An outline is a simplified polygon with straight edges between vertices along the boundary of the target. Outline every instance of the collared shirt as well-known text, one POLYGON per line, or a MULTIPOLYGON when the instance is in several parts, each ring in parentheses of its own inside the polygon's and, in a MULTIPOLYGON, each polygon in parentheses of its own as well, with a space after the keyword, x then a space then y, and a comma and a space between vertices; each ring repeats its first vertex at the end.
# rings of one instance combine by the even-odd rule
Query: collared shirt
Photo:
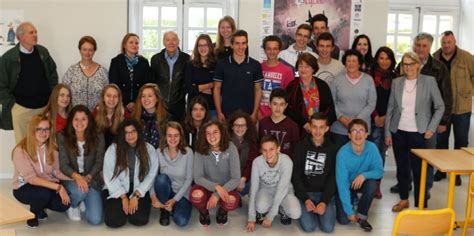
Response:
POLYGON ((19 49, 21 50, 19 51, 26 54, 30 54, 34 52, 34 48, 33 46, 31 51, 30 51, 24 47, 22 45, 21 43, 19 49))
POLYGON ((247 56, 243 62, 239 64, 234 60, 233 56, 228 56, 230 57, 219 60, 216 66, 214 81, 221 82, 222 84, 221 92, 222 96, 222 110, 225 116, 229 116, 234 110, 241 109, 250 114, 253 112, 255 92, 255 83, 261 83, 263 79, 263 75, 261 66, 259 62, 252 58, 247 56))
POLYGON ((165 52, 165 58, 169 67, 169 75, 170 81, 172 80, 173 70, 174 65, 178 58, 180 52, 178 48, 173 56, 170 56, 167 51, 166 49, 165 52))

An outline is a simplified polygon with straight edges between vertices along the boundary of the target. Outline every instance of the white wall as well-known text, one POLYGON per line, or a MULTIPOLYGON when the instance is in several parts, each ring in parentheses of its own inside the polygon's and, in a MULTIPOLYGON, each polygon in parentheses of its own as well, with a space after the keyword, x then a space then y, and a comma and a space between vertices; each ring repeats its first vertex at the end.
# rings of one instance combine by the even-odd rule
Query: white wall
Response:
MULTIPOLYGON (((13 0, 0 0, 0 9, 5 10, 24 10, 24 20, 32 22, 36 27, 38 31, 38 43, 43 45, 48 48, 58 67, 58 73, 61 81, 62 76, 70 65, 78 61, 80 58, 77 47, 78 40, 84 35, 91 35, 96 39, 98 46, 98 50, 95 55, 95 60, 104 66, 108 68, 112 57, 119 53, 121 40, 127 31, 127 0, 13 0)), ((8 131, 0 130, 0 177, 10 177, 13 169, 11 163, 11 151, 14 146, 14 136, 12 131, 8 131)))

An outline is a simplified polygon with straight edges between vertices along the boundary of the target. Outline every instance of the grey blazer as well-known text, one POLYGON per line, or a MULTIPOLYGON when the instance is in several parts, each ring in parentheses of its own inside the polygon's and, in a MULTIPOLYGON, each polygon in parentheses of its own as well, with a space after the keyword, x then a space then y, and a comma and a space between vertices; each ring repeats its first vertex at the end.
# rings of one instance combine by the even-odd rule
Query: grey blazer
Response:
MULTIPOLYGON (((444 103, 435 79, 434 77, 419 74, 416 84, 416 96, 415 113, 416 125, 419 133, 424 133, 429 130, 435 133, 438 125, 440 122, 445 109, 444 103), (432 106, 434 109, 434 113, 432 113, 432 106)), ((399 125, 402 108, 402 98, 406 77, 403 76, 393 80, 391 90, 385 121, 385 137, 391 137, 391 132, 396 133, 398 129, 399 125)))
MULTIPOLYGON (((90 185, 96 189, 96 190, 101 191, 103 186, 103 180, 100 174, 103 167, 103 164, 105 152, 105 143, 103 134, 99 132, 98 137, 98 142, 95 146, 95 149, 91 152, 88 153, 88 155, 84 156, 84 173, 82 173, 83 177, 89 174, 93 177, 92 178, 90 185)), ((67 176, 71 177, 74 172, 80 173, 79 172, 77 161, 77 156, 73 154, 66 150, 64 140, 64 135, 61 133, 57 135, 57 143, 59 150, 60 170, 67 176)))

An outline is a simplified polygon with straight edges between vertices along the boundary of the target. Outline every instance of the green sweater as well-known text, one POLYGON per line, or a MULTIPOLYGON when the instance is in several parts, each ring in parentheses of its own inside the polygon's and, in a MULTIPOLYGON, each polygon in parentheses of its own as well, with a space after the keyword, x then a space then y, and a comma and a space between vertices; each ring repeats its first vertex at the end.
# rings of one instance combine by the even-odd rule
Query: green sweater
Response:
MULTIPOLYGON (((11 110, 15 102, 14 92, 21 69, 20 54, 19 56, 20 46, 18 43, 15 47, 9 50, 0 57, 0 129, 11 130, 13 129, 12 121, 11 110)), ((40 45, 35 45, 35 50, 38 50, 44 67, 46 77, 49 83, 51 90, 58 84, 58 75, 56 69, 56 65, 46 48, 40 45)))

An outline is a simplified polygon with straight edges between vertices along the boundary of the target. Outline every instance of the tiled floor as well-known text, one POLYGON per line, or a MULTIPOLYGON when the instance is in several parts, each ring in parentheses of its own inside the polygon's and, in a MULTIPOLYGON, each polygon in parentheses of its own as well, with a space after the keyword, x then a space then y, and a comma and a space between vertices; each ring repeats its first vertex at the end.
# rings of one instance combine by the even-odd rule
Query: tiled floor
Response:
MULTIPOLYGON (((15 228, 18 236, 35 236, 46 235, 50 236, 59 235, 83 236, 104 235, 123 235, 129 236, 137 233, 141 236, 150 235, 166 235, 173 234, 174 236, 185 235, 189 236, 189 232, 195 235, 221 235, 224 233, 228 235, 237 235, 246 234, 244 227, 246 223, 247 207, 247 198, 244 198, 244 206, 241 208, 229 214, 230 223, 222 228, 216 226, 215 221, 214 214, 211 213, 213 223, 209 229, 203 229, 198 222, 198 215, 197 211, 193 211, 190 225, 184 228, 179 228, 171 223, 169 227, 164 227, 158 224, 159 211, 153 209, 149 225, 142 227, 136 227, 128 225, 120 229, 109 229, 105 225, 95 226, 91 226, 84 222, 75 222, 69 221, 65 213, 59 213, 48 211, 50 217, 45 221, 40 221, 40 228, 32 229, 26 227, 25 223, 21 223, 5 226, 1 226, 0 229, 15 228)), ((391 207, 398 199, 398 195, 389 193, 389 187, 395 183, 395 171, 387 171, 384 178, 383 185, 383 199, 379 200, 374 200, 369 215, 369 222, 373 225, 374 229, 370 235, 390 235, 396 214, 391 212, 391 207)), ((257 228, 257 232, 250 235, 305 235, 296 222, 289 226, 282 226, 277 217, 274 222, 274 226, 270 229, 257 228)), ((429 203, 431 209, 442 208, 446 206, 447 188, 448 181, 444 180, 434 185, 431 194, 432 197, 429 203)), ((456 187, 455 203, 454 205, 457 215, 457 219, 463 219, 465 212, 467 181, 467 175, 463 178, 464 184, 460 187, 456 187)), ((354 224, 344 226, 336 224, 335 235, 367 235, 358 226, 354 224)), ((0 180, 0 194, 13 198, 11 191, 11 180, 0 180)), ((457 230, 455 235, 461 235, 460 230, 457 230)), ((474 235, 474 228, 469 234, 474 235)), ((315 234, 322 234, 319 231, 315 234)), ((410 199, 413 203, 412 195, 410 199)))

